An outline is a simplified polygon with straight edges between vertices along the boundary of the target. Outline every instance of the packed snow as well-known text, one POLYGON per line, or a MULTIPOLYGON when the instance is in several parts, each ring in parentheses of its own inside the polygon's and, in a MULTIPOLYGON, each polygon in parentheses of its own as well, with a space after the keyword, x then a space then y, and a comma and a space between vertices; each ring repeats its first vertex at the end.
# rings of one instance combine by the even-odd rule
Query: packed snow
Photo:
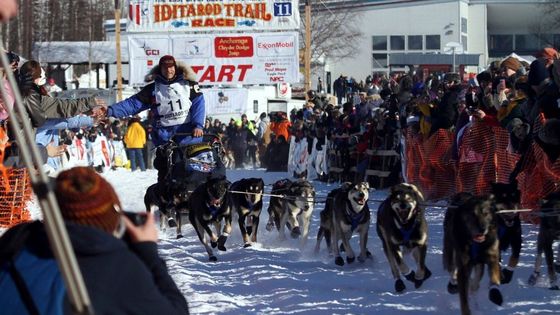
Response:
MULTIPOLYGON (((170 272, 180 289, 188 300, 192 314, 413 314, 458 314, 460 310, 458 295, 447 294, 448 273, 442 269, 442 224, 445 212, 445 201, 425 207, 429 227, 429 237, 427 263, 433 274, 418 290, 411 282, 405 281, 407 288, 402 294, 395 293, 393 278, 375 229, 376 212, 380 203, 387 195, 387 190, 370 192, 369 206, 372 212, 372 222, 369 233, 368 247, 374 257, 363 263, 357 262, 340 267, 334 264, 334 258, 328 254, 323 240, 320 253, 315 254, 314 250, 319 222, 319 212, 323 209, 326 196, 330 190, 338 187, 338 183, 313 182, 317 195, 317 201, 312 218, 309 241, 301 250, 299 241, 290 238, 281 242, 276 231, 268 232, 264 228, 268 219, 268 197, 264 197, 264 204, 258 236, 258 243, 244 249, 236 218, 233 221, 233 232, 226 244, 227 252, 215 251, 219 261, 210 262, 191 225, 186 223, 183 227, 184 238, 175 240, 175 228, 161 231, 159 247, 161 255, 166 261, 170 272)), ((488 300, 488 276, 483 277, 480 290, 471 297, 470 304, 474 314, 560 314, 560 291, 549 291, 547 276, 542 277, 535 287, 528 286, 527 281, 532 271, 536 248, 537 226, 523 224, 524 243, 519 265, 515 271, 512 282, 501 286, 505 304, 497 306, 488 300)), ((146 188, 156 181, 156 171, 136 172, 120 169, 103 172, 105 176, 114 186, 126 211, 144 211, 143 198, 146 188)), ((270 184, 279 179, 287 177, 287 173, 270 173, 263 170, 228 170, 227 175, 231 182, 248 177, 260 177, 266 182, 265 193, 270 191, 270 184)), ((355 234, 351 241, 353 248, 358 249, 358 238, 355 234)), ((411 258, 407 256, 409 267, 416 268, 411 258)), ((36 206, 32 216, 39 216, 36 206)))

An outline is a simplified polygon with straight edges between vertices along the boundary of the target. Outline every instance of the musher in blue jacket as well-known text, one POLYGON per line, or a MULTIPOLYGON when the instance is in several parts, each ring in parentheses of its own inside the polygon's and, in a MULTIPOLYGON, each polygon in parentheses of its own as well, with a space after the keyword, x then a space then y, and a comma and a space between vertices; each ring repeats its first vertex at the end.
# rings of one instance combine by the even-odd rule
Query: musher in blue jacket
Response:
MULTIPOLYGON (((140 112, 149 109, 153 122, 152 140, 155 147, 159 147, 171 140, 180 145, 187 145, 202 142, 203 128, 205 120, 205 100, 196 80, 194 71, 189 67, 182 64, 177 64, 173 56, 167 55, 161 58, 158 65, 152 69, 146 77, 147 81, 154 81, 143 88, 140 92, 129 98, 110 106, 107 110, 107 116, 119 118, 135 115, 140 112)), ((167 156, 164 154, 165 150, 157 149, 154 166, 158 171, 158 182, 162 181, 167 173, 167 156)))

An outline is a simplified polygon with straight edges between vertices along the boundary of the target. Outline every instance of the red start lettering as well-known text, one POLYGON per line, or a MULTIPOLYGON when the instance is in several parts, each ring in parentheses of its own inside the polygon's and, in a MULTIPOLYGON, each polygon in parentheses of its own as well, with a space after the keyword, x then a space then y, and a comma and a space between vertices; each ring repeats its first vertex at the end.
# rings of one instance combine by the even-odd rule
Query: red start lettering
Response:
POLYGON ((159 50, 153 49, 145 49, 145 51, 146 55, 150 56, 151 55, 159 55, 159 50))
POLYGON ((218 70, 215 66, 211 65, 206 68, 203 66, 192 66, 192 68, 197 75, 202 72, 199 78, 199 83, 210 82, 243 82, 245 79, 248 70, 252 69, 253 65, 226 65, 218 66, 218 70))

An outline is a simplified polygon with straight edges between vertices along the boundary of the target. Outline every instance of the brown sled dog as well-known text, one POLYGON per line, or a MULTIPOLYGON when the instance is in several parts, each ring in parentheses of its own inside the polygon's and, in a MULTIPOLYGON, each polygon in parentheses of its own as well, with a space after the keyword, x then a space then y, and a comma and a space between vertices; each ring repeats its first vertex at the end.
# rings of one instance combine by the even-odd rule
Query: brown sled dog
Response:
POLYGON ((335 264, 342 266, 345 262, 340 255, 340 250, 344 249, 347 255, 347 262, 352 263, 355 259, 355 255, 349 241, 353 233, 356 232, 360 235, 360 254, 357 259, 362 263, 371 254, 367 249, 368 232, 371 220, 371 216, 369 208, 367 204, 369 196, 369 185, 366 181, 354 184, 346 182, 339 188, 334 189, 328 194, 324 209, 320 214, 320 227, 317 236, 317 241, 315 251, 319 252, 321 239, 325 237, 328 250, 334 254, 335 258, 335 264), (343 248, 339 248, 339 241, 341 241, 343 248), (335 241, 333 248, 331 241, 335 241))
POLYGON ((389 196, 379 207, 377 215, 377 223, 376 225, 377 233, 381 240, 384 252, 390 265, 393 276, 395 280, 395 291, 402 292, 406 287, 400 276, 402 272, 407 280, 415 283, 415 287, 419 288, 423 283, 427 279, 431 276, 431 271, 426 267, 425 262, 427 250, 427 243, 428 229, 423 208, 419 205, 423 200, 423 195, 415 185, 403 183, 391 187, 389 196), (417 265, 416 273, 409 268, 403 258, 403 249, 407 252, 411 252, 417 265))
POLYGON ((462 315, 471 314, 468 302, 468 291, 477 291, 484 272, 484 267, 488 266, 491 285, 489 292, 489 300, 498 305, 502 305, 503 299, 499 289, 500 281, 500 268, 499 261, 500 253, 497 232, 495 202, 493 196, 478 197, 468 193, 459 193, 453 197, 444 219, 443 267, 450 273, 451 279, 448 285, 448 292, 454 294, 459 292, 462 315), (471 274, 474 270, 474 277, 471 281, 471 274))

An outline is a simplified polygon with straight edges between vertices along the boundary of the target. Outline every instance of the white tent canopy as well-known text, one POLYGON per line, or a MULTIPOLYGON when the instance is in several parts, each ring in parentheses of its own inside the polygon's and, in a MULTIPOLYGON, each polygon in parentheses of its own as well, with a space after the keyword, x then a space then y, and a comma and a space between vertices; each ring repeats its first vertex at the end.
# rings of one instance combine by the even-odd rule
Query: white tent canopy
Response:
MULTIPOLYGON (((32 54, 33 58, 41 63, 77 64, 84 64, 90 62, 90 42, 64 42, 38 42, 33 45, 32 54)), ((95 41, 91 43, 91 63, 96 64, 112 64, 116 63, 116 43, 113 41, 95 41)), ((123 63, 128 63, 128 45, 127 41, 121 41, 121 59, 123 63)))

